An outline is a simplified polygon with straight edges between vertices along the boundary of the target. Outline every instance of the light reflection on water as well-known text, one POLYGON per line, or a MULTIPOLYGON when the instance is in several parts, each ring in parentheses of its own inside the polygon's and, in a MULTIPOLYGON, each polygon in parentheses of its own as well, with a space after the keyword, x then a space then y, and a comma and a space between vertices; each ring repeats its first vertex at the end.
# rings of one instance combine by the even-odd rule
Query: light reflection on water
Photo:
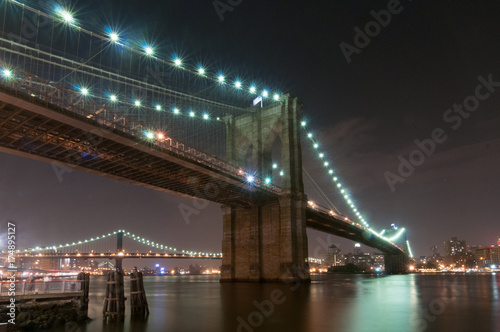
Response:
MULTIPOLYGON (((92 276, 91 281, 89 316, 94 318, 86 324, 76 326, 69 325, 56 331, 206 331, 361 331, 500 331, 500 278, 496 275, 414 275, 381 277, 360 275, 329 275, 313 276, 312 284, 280 284, 220 283, 218 276, 145 277, 144 281, 150 310, 150 316, 144 320, 130 319, 129 301, 126 302, 126 317, 123 323, 102 323, 102 304, 105 287, 105 278, 92 276)), ((129 299, 129 284, 126 276, 126 295, 129 299)))

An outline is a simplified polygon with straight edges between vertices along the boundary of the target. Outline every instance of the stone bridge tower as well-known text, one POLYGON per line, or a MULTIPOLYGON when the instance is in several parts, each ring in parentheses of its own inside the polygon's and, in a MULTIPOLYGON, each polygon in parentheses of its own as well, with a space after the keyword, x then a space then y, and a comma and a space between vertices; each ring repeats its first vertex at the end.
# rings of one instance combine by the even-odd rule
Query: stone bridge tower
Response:
POLYGON ((305 282, 310 282, 309 268, 306 261, 308 256, 308 247, 306 229, 306 211, 307 199, 304 193, 302 173, 302 159, 300 140, 300 126, 301 104, 297 99, 287 95, 281 97, 280 101, 263 108, 257 107, 250 109, 248 114, 225 117, 227 129, 227 160, 232 164, 244 167, 244 171, 253 170, 260 176, 271 173, 273 162, 277 163, 282 175, 278 176, 281 181, 282 190, 278 199, 247 208, 240 208, 222 205, 223 215, 223 238, 222 249, 223 253, 221 281, 255 281, 253 282, 299 280, 305 282), (273 146, 276 140, 281 140, 280 160, 272 160, 273 146))

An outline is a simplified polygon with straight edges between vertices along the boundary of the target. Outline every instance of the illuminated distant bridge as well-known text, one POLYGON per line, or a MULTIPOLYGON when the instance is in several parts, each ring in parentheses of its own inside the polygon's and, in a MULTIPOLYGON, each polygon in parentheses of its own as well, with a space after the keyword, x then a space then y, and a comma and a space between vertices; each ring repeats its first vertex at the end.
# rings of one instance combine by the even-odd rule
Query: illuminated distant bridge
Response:
MULTIPOLYGON (((48 259, 113 259, 117 262, 116 267, 122 269, 122 259, 140 258, 188 259, 222 259, 222 253, 204 252, 198 252, 178 249, 154 242, 131 233, 124 230, 119 230, 110 233, 70 243, 42 247, 30 248, 17 251, 16 257, 21 258, 48 259), (130 245, 137 244, 136 249, 128 250, 123 247, 123 237, 132 240, 130 245), (111 247, 116 245, 116 249, 111 247)), ((322 260, 309 257, 308 262, 319 262, 322 260)))
MULTIPOLYGON (((338 170, 305 119, 299 99, 229 73, 210 71, 207 64, 193 64, 178 54, 167 57, 149 41, 127 40, 111 27, 89 27, 84 17, 78 18, 62 7, 51 8, 33 2, 1 1, 0 15, 5 18, 0 36, 0 151, 51 163, 60 181, 71 170, 76 169, 162 191, 219 203, 223 209, 223 226, 222 255, 210 253, 208 257, 222 259, 222 281, 274 281, 300 278, 309 281, 307 227, 353 240, 378 249, 384 253, 386 273, 405 273, 410 255, 409 243, 398 241, 404 229, 391 238, 375 230, 357 205, 351 191, 341 179, 338 170), (314 176, 318 183, 328 181, 340 195, 336 203, 344 206, 349 213, 341 214, 326 196, 321 198, 331 207, 324 208, 309 200, 304 191, 302 159, 302 135, 325 173, 314 176)), ((205 258, 207 253, 177 252, 160 246, 154 254, 170 258, 205 258)), ((98 254, 109 258, 132 257, 132 253, 122 252, 119 246, 118 251, 98 254)), ((86 250, 63 254, 93 257, 94 253, 86 250)), ((59 255, 60 248, 51 248, 37 254, 59 255)), ((140 257, 152 257, 147 252, 140 257)))

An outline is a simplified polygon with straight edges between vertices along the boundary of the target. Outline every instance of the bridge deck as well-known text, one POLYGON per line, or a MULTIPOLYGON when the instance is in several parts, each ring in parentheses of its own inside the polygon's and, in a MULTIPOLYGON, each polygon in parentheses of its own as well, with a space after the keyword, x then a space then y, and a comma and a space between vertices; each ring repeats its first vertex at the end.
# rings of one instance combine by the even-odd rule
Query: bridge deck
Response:
POLYGON ((53 163, 62 172, 69 167, 79 169, 162 191, 209 200, 222 204, 236 206, 249 206, 258 203, 277 199, 278 195, 269 190, 260 189, 245 182, 243 178, 205 165, 201 159, 196 161, 155 145, 150 144, 137 137, 107 125, 101 125, 88 117, 80 115, 13 89, 0 86, 0 151, 53 163))
POLYGON ((343 219, 339 217, 329 215, 323 212, 310 208, 306 210, 307 227, 331 234, 343 237, 366 245, 378 249, 384 253, 389 254, 406 255, 403 250, 394 244, 376 236, 365 228, 352 223, 353 222, 347 222, 343 219))

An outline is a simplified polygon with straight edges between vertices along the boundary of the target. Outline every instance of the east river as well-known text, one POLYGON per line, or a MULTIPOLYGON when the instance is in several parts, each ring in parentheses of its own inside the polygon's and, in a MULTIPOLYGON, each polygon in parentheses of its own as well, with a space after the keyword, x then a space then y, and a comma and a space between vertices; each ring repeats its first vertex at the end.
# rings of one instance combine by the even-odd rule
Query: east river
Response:
MULTIPOLYGON (((105 277, 91 276, 89 315, 91 319, 85 324, 78 325, 70 323, 63 328, 52 330, 69 332, 88 331, 130 331, 134 332, 149 331, 188 331, 237 331, 241 332, 262 331, 352 331, 356 332, 397 331, 500 331, 500 274, 459 274, 374 276, 358 275, 314 275, 312 284, 281 284, 219 283, 219 277, 214 275, 154 277, 143 277, 151 314, 145 319, 130 319, 130 300, 126 301, 126 316, 124 321, 119 323, 103 323, 102 306, 106 282, 105 277)), ((129 299, 129 278, 125 276, 126 295, 129 299)))

